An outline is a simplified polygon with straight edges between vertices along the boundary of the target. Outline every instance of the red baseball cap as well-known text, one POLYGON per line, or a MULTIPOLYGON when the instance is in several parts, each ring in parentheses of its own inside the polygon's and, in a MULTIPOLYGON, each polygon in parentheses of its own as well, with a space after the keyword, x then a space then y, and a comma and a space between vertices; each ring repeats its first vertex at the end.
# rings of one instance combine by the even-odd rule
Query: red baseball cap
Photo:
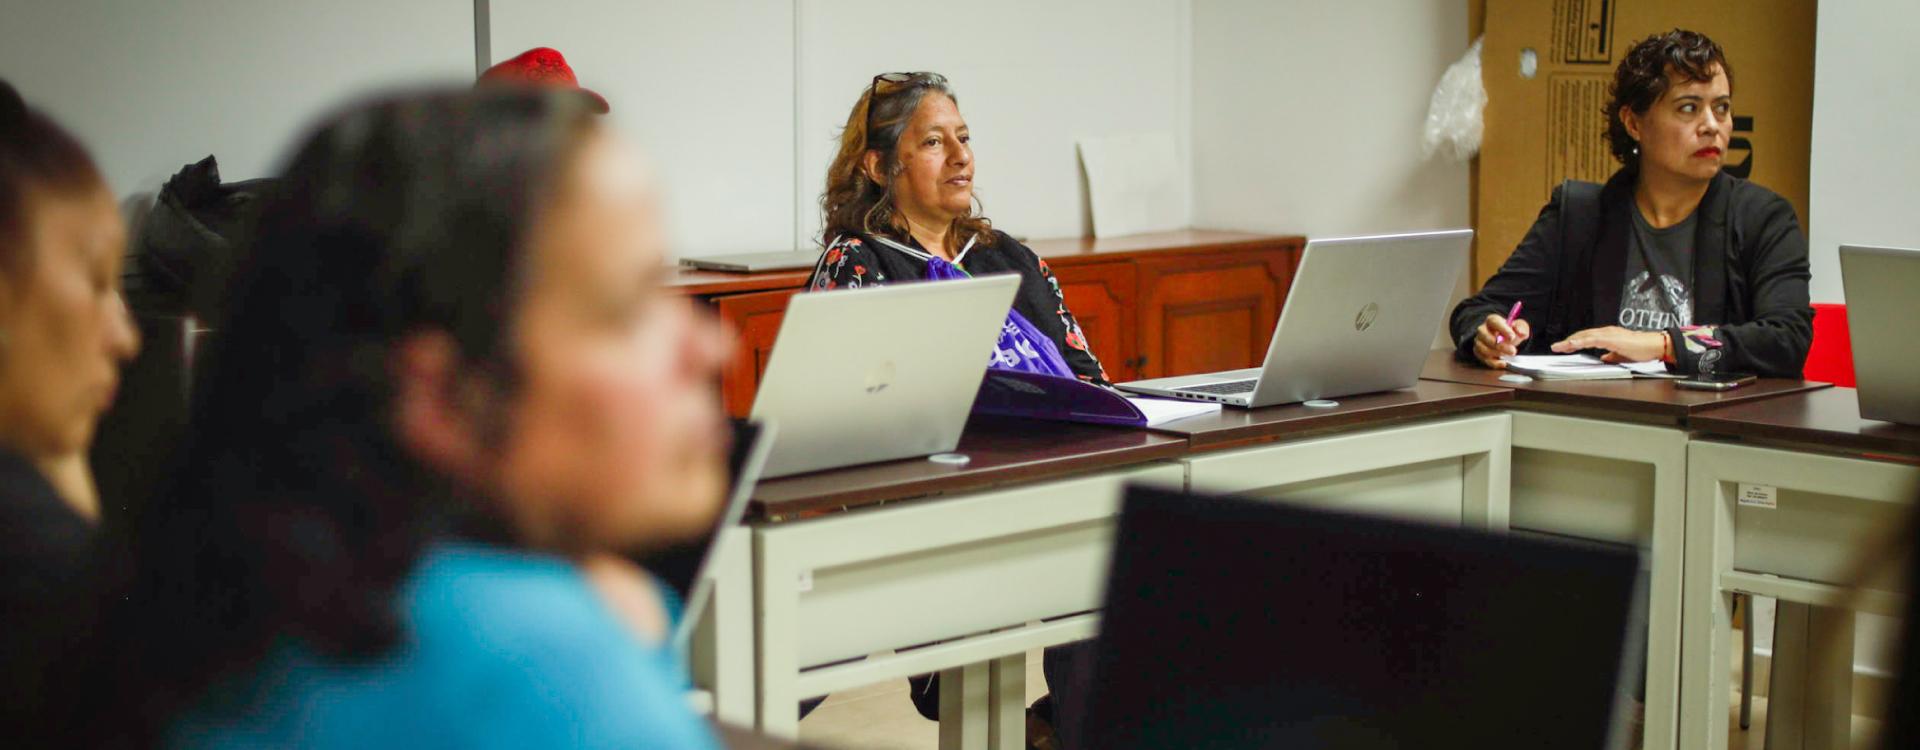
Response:
POLYGON ((611 111, 607 100, 598 93, 580 86, 573 70, 559 51, 546 47, 537 47, 490 67, 480 76, 479 83, 511 83, 553 86, 578 90, 587 96, 595 105, 598 112, 605 113, 611 111))

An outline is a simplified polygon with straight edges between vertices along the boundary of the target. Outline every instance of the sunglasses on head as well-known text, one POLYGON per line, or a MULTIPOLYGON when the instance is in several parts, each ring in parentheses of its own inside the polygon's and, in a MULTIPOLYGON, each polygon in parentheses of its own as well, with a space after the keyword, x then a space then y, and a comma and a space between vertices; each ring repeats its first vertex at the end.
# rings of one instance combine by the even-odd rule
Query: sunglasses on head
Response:
POLYGON ((883 84, 888 84, 890 88, 906 85, 940 85, 946 83, 946 79, 940 73, 924 72, 887 72, 874 76, 869 88, 878 94, 879 87, 883 84))
POLYGON ((873 97, 886 93, 893 93, 901 88, 945 85, 946 79, 939 73, 923 72, 892 72, 882 73, 873 77, 868 97, 869 109, 867 115, 869 132, 872 128, 873 111, 871 104, 873 97), (883 92, 879 90, 884 84, 888 91, 883 92))

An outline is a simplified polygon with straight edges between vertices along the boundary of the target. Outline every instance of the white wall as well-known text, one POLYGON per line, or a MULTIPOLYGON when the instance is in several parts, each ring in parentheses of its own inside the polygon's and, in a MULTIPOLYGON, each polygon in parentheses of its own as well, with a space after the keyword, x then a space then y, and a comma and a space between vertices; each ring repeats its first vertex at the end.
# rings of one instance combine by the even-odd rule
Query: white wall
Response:
POLYGON ((269 175, 300 133, 321 113, 370 88, 434 79, 471 80, 473 64, 473 12, 470 0, 329 0, 323 3, 292 0, 174 0, 166 3, 105 0, 0 0, 0 71, 30 103, 49 111, 89 146, 114 189, 121 194, 154 189, 185 164, 215 153, 228 180, 269 175))
POLYGON ((609 99, 613 123, 644 146, 662 174, 671 243, 681 255, 784 249, 793 246, 795 165, 793 0, 663 0, 642 3, 619 0, 490 0, 491 54, 495 63, 541 45, 561 50, 584 85, 609 99))
MULTIPOLYGON (((798 59, 801 186, 795 198, 804 236, 819 232, 818 199, 841 127, 860 92, 877 72, 933 70, 949 77, 974 137, 977 194, 997 227, 1019 236, 1054 237, 1091 234, 1074 142, 1080 137, 1149 132, 1171 132, 1177 145, 1176 162, 1183 179, 1188 168, 1188 0, 977 0, 961 5, 871 0, 800 0, 800 55, 798 59)), ((1190 191, 1182 178, 1178 201, 1188 203, 1190 191)))
POLYGON ((491 0, 491 58, 501 61, 536 45, 561 49, 587 86, 609 97, 619 126, 649 147, 663 174, 675 247, 682 256, 807 246, 819 231, 818 195, 848 110, 875 73, 933 69, 951 79, 975 138, 978 195, 998 227, 1029 237, 1074 236, 1089 233, 1074 141, 1083 136, 1158 131, 1171 133, 1182 150, 1180 173, 1186 177, 1188 0, 984 0, 964 6, 870 0, 670 0, 638 4, 615 0, 491 0))
POLYGON ((1431 91, 1443 71, 1468 48, 1466 3, 1456 0, 1358 0, 1341 4, 1305 0, 1204 0, 1193 5, 1193 152, 1195 225, 1207 227, 1297 233, 1318 236, 1469 226, 1467 165, 1420 158, 1419 139, 1431 91))
POLYGON ((1874 244, 1920 248, 1920 142, 1911 136, 1920 118, 1920 50, 1911 37, 1920 27, 1920 3, 1904 0, 1865 2, 1838 0, 1820 3, 1818 8, 1808 228, 1813 278, 1810 292, 1815 302, 1844 302, 1837 252, 1839 244, 1874 244))
MULTIPOLYGON (((1471 226, 1468 166, 1421 156, 1419 141, 1432 89, 1442 74, 1469 46, 1466 2, 1459 0, 1359 0, 1340 4, 1299 0, 1203 0, 1193 5, 1192 118, 1193 224, 1200 227, 1297 234, 1318 237, 1471 226)), ((1434 349, 1451 348, 1444 321, 1435 334, 1434 349)), ((1456 281, 1455 301, 1468 293, 1467 272, 1456 281)))

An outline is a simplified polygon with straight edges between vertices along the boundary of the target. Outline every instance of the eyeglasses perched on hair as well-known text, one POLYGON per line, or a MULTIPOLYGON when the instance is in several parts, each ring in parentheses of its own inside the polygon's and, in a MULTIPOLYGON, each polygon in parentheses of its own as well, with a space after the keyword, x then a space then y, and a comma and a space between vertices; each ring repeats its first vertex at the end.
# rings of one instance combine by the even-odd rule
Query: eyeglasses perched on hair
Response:
POLYGON ((946 84, 946 79, 938 73, 921 71, 923 72, 887 72, 874 76, 870 85, 870 91, 876 94, 880 93, 879 89, 882 84, 886 84, 891 88, 908 85, 919 86, 936 86, 946 84))
POLYGON ((923 72, 888 72, 877 75, 871 80, 868 96, 867 126, 870 132, 874 126, 873 98, 884 93, 889 94, 906 87, 942 86, 947 80, 939 73, 923 72), (883 84, 887 86, 887 91, 883 92, 879 89, 883 84))

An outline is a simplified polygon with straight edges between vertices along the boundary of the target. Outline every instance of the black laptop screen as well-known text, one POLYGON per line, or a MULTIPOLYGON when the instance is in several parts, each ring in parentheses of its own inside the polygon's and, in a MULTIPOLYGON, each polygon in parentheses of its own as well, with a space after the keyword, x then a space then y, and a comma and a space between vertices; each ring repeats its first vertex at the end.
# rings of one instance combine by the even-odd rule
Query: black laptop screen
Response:
POLYGON ((1186 495, 1137 488, 1129 491, 1120 525, 1095 668, 1088 746, 1107 748, 1222 748, 1603 747, 1616 711, 1621 659, 1636 590, 1638 558, 1630 549, 1572 546, 1536 539, 1313 511, 1270 502, 1186 495))

